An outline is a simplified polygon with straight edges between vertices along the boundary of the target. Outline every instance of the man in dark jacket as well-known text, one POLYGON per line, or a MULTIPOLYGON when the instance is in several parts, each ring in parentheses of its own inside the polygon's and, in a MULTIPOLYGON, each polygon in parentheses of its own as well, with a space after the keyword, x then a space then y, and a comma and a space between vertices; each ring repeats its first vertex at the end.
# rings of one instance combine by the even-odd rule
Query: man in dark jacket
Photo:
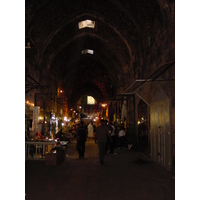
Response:
POLYGON ((84 157, 85 148, 85 144, 87 135, 87 131, 84 125, 84 123, 82 120, 80 126, 77 130, 77 146, 79 155, 79 159, 80 158, 84 157))
POLYGON ((104 163, 104 160, 106 149, 107 140, 109 132, 109 128, 108 127, 104 121, 105 120, 101 120, 101 125, 96 128, 95 142, 95 144, 97 140, 98 141, 99 155, 99 157, 101 165, 105 164, 104 163))

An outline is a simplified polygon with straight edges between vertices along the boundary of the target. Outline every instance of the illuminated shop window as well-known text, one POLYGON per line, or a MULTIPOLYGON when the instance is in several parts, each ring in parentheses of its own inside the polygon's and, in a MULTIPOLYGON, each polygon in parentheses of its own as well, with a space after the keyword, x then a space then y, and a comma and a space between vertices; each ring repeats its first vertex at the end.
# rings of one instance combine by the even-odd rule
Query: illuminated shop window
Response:
POLYGON ((90 54, 93 54, 94 52, 94 51, 89 49, 85 49, 84 51, 83 49, 81 53, 84 54, 88 54, 86 53, 90 54))
POLYGON ((79 29, 86 28, 95 28, 95 21, 89 20, 86 20, 82 21, 78 23, 79 29))
POLYGON ((91 96, 87 96, 87 104, 95 105, 93 104, 95 104, 95 99, 91 96))

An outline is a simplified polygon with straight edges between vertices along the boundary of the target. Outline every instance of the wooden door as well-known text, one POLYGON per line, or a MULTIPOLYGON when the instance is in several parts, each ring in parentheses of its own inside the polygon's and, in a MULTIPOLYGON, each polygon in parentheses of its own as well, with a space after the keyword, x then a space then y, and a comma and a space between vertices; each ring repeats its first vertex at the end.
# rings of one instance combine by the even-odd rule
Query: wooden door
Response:
POLYGON ((170 122, 169 111, 169 100, 166 95, 162 91, 158 91, 155 95, 152 102, 150 106, 150 148, 151 152, 150 154, 152 159, 157 163, 170 170, 171 166, 171 157, 170 150, 171 142, 170 125, 169 120, 170 122))

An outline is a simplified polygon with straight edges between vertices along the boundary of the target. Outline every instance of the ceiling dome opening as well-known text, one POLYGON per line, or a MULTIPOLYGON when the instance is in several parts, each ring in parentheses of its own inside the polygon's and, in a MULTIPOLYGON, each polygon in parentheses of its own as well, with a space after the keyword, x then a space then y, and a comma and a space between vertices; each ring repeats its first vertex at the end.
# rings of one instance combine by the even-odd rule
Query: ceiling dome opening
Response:
POLYGON ((87 28, 95 28, 95 21, 89 20, 85 20, 78 23, 79 30, 80 29, 87 28))

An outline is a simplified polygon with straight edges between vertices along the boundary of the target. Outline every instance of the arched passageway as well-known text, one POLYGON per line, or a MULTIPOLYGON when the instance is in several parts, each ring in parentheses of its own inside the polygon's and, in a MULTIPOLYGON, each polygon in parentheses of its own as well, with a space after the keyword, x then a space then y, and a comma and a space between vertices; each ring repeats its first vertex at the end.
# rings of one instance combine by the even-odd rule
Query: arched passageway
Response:
MULTIPOLYGON (((119 0, 110 0, 106 1, 98 0, 79 1, 61 0, 54 1, 48 0, 40 1, 30 0, 25 2, 25 101, 30 110, 26 112, 26 134, 30 136, 35 136, 37 130, 41 129, 45 134, 49 131, 51 118, 53 116, 58 119, 58 125, 60 129, 65 118, 69 120, 74 112, 75 117, 80 115, 79 104, 79 100, 86 96, 93 96, 97 102, 97 109, 102 108, 104 117, 108 118, 112 116, 112 120, 119 124, 125 123, 127 133, 129 140, 133 143, 135 148, 144 141, 139 140, 141 132, 137 124, 140 113, 140 100, 144 101, 147 105, 147 114, 148 122, 152 121, 150 113, 149 106, 155 93, 160 89, 164 91, 169 100, 169 126, 170 144, 169 148, 171 152, 169 156, 171 160, 175 160, 175 37, 175 1, 167 0, 162 1, 152 0, 125 1, 119 0), (112 110, 113 114, 110 116, 109 109, 112 102, 112 110), (106 105, 103 111, 102 105, 106 105), (32 120, 32 124, 28 123, 32 120)), ((156 148, 155 144, 150 136, 150 132, 152 124, 150 122, 148 126, 148 146, 146 138, 144 146, 151 150, 150 144, 156 148)), ((172 162, 169 163, 168 170, 173 166, 172 162)), ((152 159, 158 160, 157 154, 155 159, 153 156, 152 159)))

